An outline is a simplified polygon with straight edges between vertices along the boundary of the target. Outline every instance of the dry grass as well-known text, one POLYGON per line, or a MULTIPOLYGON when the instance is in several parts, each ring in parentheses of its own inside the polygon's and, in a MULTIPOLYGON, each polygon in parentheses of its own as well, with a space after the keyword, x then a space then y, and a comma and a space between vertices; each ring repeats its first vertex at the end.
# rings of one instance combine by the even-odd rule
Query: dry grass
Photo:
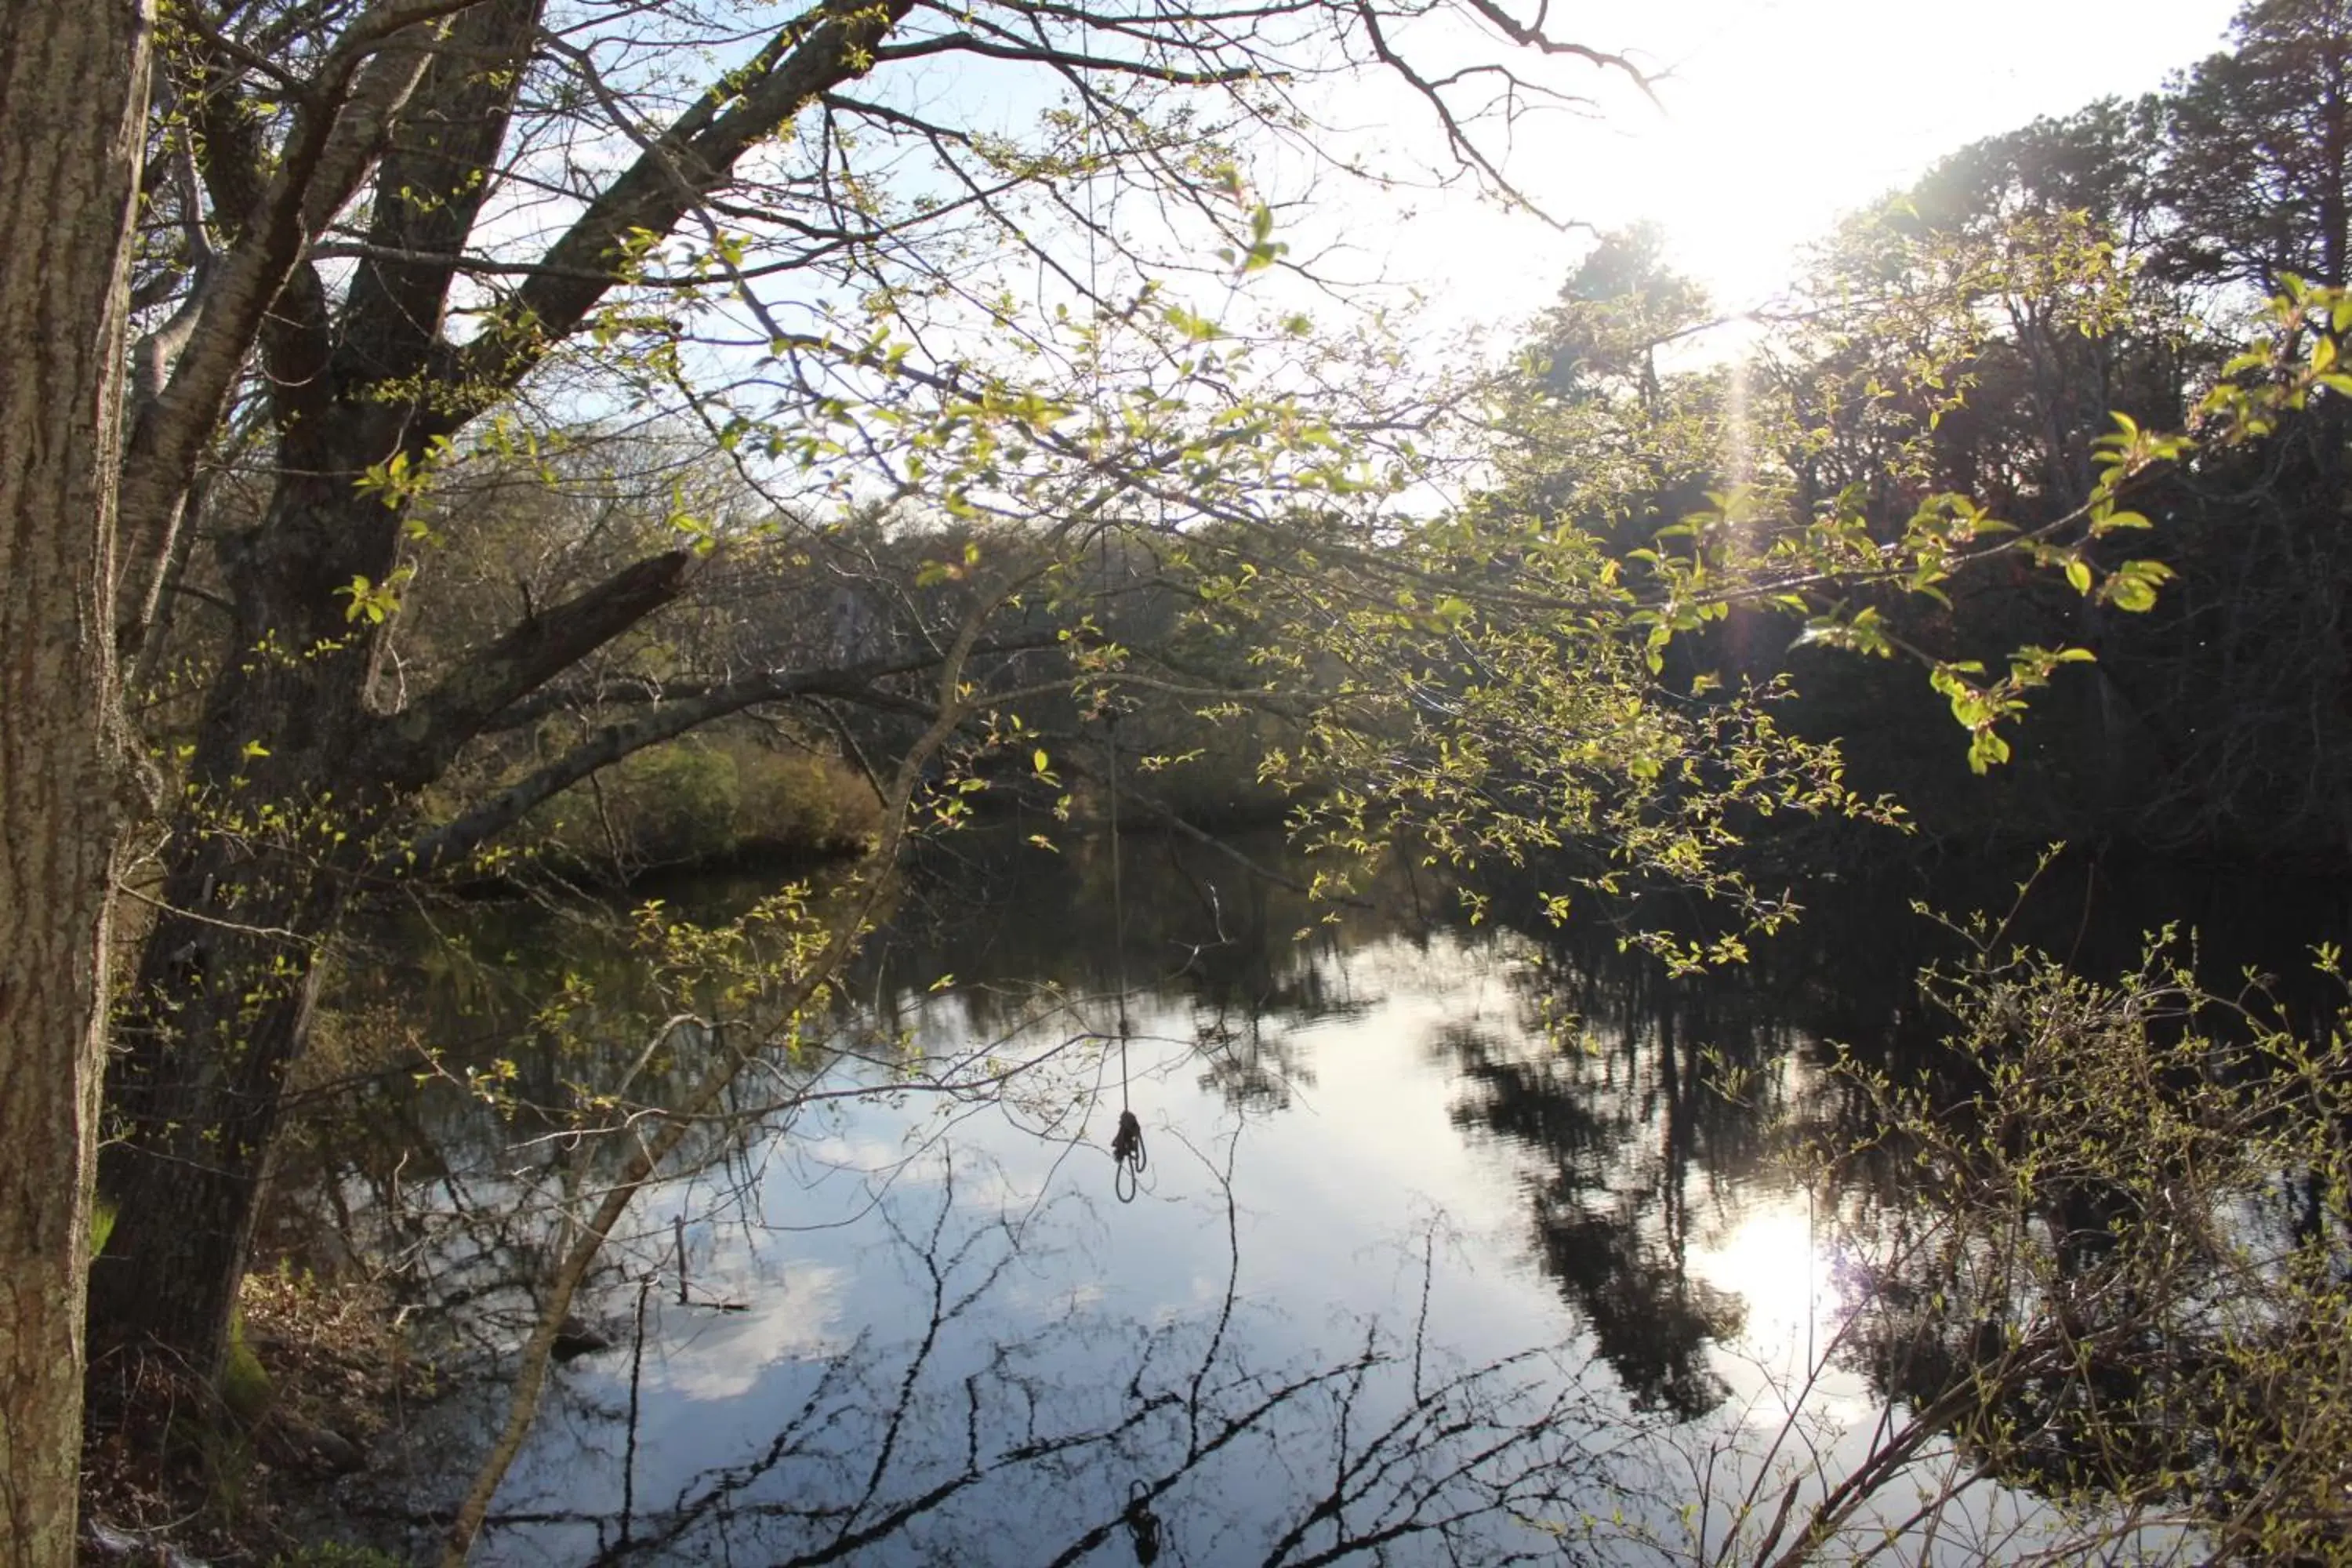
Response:
POLYGON ((387 1294, 370 1280, 324 1281, 288 1268, 248 1276, 240 1293, 240 1324, 222 1391, 214 1392, 160 1358, 117 1354, 94 1367, 84 1453, 82 1514, 160 1548, 163 1542, 224 1568, 271 1562, 297 1547, 292 1521, 319 1514, 312 1505, 328 1484, 386 1437, 434 1385, 434 1369, 411 1355, 387 1294))

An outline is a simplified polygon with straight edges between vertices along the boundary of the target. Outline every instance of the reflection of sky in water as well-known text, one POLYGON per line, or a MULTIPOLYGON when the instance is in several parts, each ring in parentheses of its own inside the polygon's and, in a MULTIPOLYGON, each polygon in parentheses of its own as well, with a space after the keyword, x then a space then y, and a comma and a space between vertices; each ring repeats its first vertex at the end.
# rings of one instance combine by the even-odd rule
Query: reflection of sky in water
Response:
MULTIPOLYGON (((1362 1539, 1366 1562, 1486 1561, 1561 1544, 1544 1526, 1575 1526, 1576 1557, 1644 1563, 1682 1536, 1696 1463, 1733 1497, 1799 1397, 1809 1411, 1804 1441, 1859 1457, 1876 1408, 1857 1373, 1803 1380, 1839 1304, 1807 1202, 1709 1109, 1685 1044, 1633 1037, 1557 1045, 1532 1026, 1530 953, 1514 942, 1438 937, 1297 946, 1283 962, 1318 966, 1315 1005, 1223 1024, 1223 1041, 1203 1057, 1207 1005, 1172 986, 1131 1002, 1130 1098, 1146 1128, 1151 1163, 1136 1204, 1114 1203, 1106 1145, 1119 1103, 1116 1055, 1080 1046, 1053 1070, 1100 1087, 1081 1142, 1037 1135, 1038 1115, 990 1107, 833 1100, 728 1169, 676 1181, 642 1201, 625 1267, 664 1271, 647 1295, 635 1455, 629 1453, 631 1286, 593 1304, 622 1348, 570 1365, 501 1497, 482 1561, 1136 1562, 1130 1499, 1143 1493, 1169 1563, 1310 1562, 1362 1539), (741 1302, 740 1313, 676 1303, 667 1238, 685 1215, 694 1299, 741 1302), (1457 1391, 1413 1422, 1414 1399, 1453 1378, 1457 1391), (1580 1515, 1626 1519, 1585 1540, 1580 1515), (1379 1364, 1344 1372, 1370 1346, 1379 1364)), ((900 1024, 934 1054, 970 1045, 976 1012, 952 993, 902 996, 900 1024)), ((1770 1069, 1786 1095, 1806 1068, 1785 1058, 1770 1069)), ((1048 1039, 1074 1032, 1066 1015, 1043 1023, 1048 1039)))

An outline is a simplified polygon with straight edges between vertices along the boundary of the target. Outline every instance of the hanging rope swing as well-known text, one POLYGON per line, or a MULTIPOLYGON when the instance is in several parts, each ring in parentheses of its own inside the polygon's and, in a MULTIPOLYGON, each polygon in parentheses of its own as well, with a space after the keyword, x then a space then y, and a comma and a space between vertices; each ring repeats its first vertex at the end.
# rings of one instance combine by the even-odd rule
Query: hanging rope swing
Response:
POLYGON ((1118 771, 1116 710, 1106 704, 1103 710, 1114 916, 1118 1035, 1121 1108, 1111 1148, 1115 1163, 1114 1193, 1121 1203, 1133 1203, 1139 1190, 1139 1179, 1149 1163, 1140 1121, 1131 1108, 1129 1093, 1128 985, 1122 868, 1122 849, 1118 809, 1118 771))
POLYGON ((1112 1146, 1115 1163, 1114 1193, 1122 1203, 1132 1203, 1138 1193, 1140 1174, 1148 1168, 1148 1157, 1139 1120, 1130 1109, 1122 1109, 1112 1146))
MULTIPOLYGON (((1117 728, 1118 711, 1111 689, 1107 686, 1098 692, 1097 710, 1103 722, 1115 928, 1115 955, 1121 1108, 1110 1150, 1115 1162, 1114 1192, 1122 1205, 1135 1201, 1148 1160, 1141 1125, 1129 1102, 1128 983, 1119 805, 1119 783, 1117 728)), ((1100 232, 1095 221, 1096 180, 1092 177, 1089 127, 1086 159, 1090 175, 1083 182, 1087 206, 1087 277, 1086 287, 1087 300, 1098 313, 1101 308, 1096 245, 1100 232)), ((1096 535, 1101 585, 1107 603, 1113 587, 1110 529, 1098 526, 1096 535)), ((1100 395, 1101 335, 1098 331, 1087 350, 1097 395, 1100 395)), ((1151 1556, 1142 1555, 1141 1538, 1138 1538, 1139 1558, 1148 1563, 1157 1553, 1155 1521, 1151 1556)), ((1162 524, 1166 521, 1163 498, 1162 524)))

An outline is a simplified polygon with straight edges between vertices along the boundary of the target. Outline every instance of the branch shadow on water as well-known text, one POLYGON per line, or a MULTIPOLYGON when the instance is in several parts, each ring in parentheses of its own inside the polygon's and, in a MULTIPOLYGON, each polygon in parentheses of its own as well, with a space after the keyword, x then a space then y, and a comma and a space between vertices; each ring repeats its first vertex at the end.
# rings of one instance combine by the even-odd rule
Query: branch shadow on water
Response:
MULTIPOLYGON (((1243 1233, 1231 1189, 1231 1141, 1216 1161, 1193 1150, 1223 1195, 1226 1273, 1202 1309, 1148 1321, 1036 1293, 1038 1250, 1070 1247, 1093 1204, 1075 1194, 1023 1210, 992 1200, 981 1162, 941 1149, 932 1178, 897 1186, 874 1216, 910 1288, 907 1332, 864 1328, 828 1353, 790 1355, 746 1373, 754 1386, 725 1408, 739 1457, 674 1474, 657 1462, 663 1437, 635 1397, 636 1377, 673 1371, 707 1320, 664 1305, 648 1315, 647 1339, 573 1384, 517 1475, 482 1542, 484 1561, 624 1563, 718 1562, 908 1563, 1249 1563, 1579 1561, 1570 1527, 1596 1511, 1673 1517, 1662 1474, 1639 1447, 1612 1379, 1572 1350, 1544 1346, 1475 1362, 1448 1354, 1426 1301, 1440 1248, 1422 1247, 1423 1307, 1412 1323, 1361 1325, 1344 1352, 1294 1356, 1271 1350, 1270 1309, 1244 1299, 1243 1233)), ((443 1510, 383 1504, 378 1510, 428 1530, 443 1510)))

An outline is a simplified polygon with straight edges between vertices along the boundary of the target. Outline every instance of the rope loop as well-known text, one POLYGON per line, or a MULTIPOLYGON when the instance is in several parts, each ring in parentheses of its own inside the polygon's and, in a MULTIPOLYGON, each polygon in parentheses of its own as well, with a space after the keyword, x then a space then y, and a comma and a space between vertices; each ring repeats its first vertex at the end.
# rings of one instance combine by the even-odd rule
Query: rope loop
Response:
POLYGON ((1130 1109, 1122 1109, 1111 1147, 1116 1166, 1114 1181, 1115 1194, 1122 1203, 1132 1203, 1139 1190, 1139 1178, 1148 1167, 1148 1157, 1139 1120, 1130 1109))

